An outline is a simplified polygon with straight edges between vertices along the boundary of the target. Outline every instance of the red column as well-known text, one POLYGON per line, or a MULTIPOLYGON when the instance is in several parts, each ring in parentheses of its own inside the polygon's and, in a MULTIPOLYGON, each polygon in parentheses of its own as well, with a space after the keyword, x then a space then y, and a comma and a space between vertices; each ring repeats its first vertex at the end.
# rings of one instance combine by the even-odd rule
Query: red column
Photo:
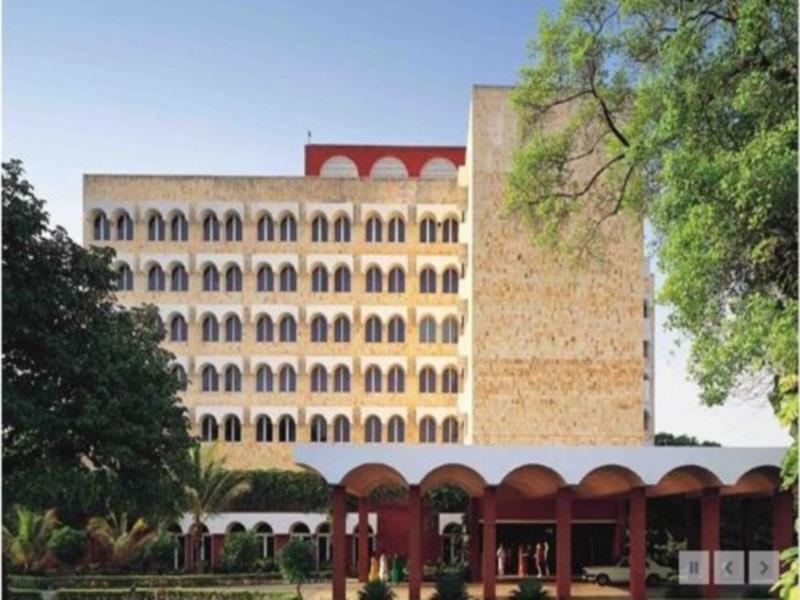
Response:
POLYGON ((210 563, 210 567, 213 568, 219 565, 220 563, 221 556, 224 543, 225 535, 217 534, 212 536, 212 549, 210 563))
POLYGON ((773 497, 772 502, 772 525, 773 547, 774 550, 782 551, 792 546, 793 536, 793 496, 791 492, 785 491, 776 493, 773 497))
POLYGON ((572 495, 571 489, 565 487, 558 490, 556 498, 556 593, 558 600, 570 598, 572 573, 571 557, 572 495))
POLYGON ((184 557, 185 569, 189 571, 193 570, 195 565, 194 555, 195 553, 195 547, 194 534, 188 533, 184 539, 184 557))
POLYGON ((631 490, 629 494, 629 544, 630 576, 629 587, 631 600, 644 600, 646 595, 646 503, 645 488, 639 487, 631 490))
POLYGON ((469 545, 468 551, 469 555, 469 564, 471 581, 476 582, 481 581, 480 531, 479 533, 480 522, 479 513, 480 507, 478 498, 470 498, 468 519, 469 545))
POLYGON ((358 562, 357 569, 359 581, 363 583, 367 581, 369 566, 368 537, 368 497, 358 497, 358 537, 357 542, 358 546, 357 550, 358 562))
POLYGON ((714 555, 720 548, 720 499, 719 490, 715 488, 702 491, 700 500, 701 528, 700 540, 701 550, 708 552, 709 562, 709 584, 703 587, 703 594, 705 598, 716 598, 718 592, 713 573, 714 555))
POLYGON ((409 588, 409 600, 419 600, 421 593, 422 571, 422 538, 421 523, 422 519, 421 508, 421 499, 420 488, 416 484, 409 487, 409 507, 411 524, 409 530, 409 555, 408 566, 409 588))
POLYGON ((488 486, 484 489, 483 502, 483 539, 482 566, 483 596, 484 600, 494 600, 496 591, 496 487, 488 486))
POLYGON ((332 545, 332 588, 333 600, 345 600, 346 596, 346 519, 345 500, 346 494, 344 486, 334 486, 332 501, 332 532, 333 536, 332 545))

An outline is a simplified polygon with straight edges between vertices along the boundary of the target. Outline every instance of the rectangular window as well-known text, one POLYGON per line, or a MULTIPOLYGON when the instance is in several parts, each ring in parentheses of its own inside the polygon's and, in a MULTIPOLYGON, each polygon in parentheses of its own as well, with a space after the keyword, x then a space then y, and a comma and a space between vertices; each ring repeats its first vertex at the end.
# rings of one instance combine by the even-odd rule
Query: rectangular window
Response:
POLYGON ((649 355, 649 342, 644 340, 643 345, 643 354, 646 359, 649 355))
POLYGON ((648 301, 644 299, 643 306, 643 315, 646 320, 649 316, 649 308, 648 301))

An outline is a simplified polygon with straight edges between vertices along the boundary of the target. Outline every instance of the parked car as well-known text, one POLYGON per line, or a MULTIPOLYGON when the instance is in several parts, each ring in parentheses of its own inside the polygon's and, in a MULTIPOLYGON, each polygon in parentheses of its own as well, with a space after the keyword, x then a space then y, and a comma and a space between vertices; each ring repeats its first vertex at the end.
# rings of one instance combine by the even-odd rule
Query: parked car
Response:
MULTIPOLYGON (((628 557, 623 557, 616 565, 584 567, 583 572, 583 579, 587 581, 593 581, 602 586, 612 583, 626 583, 630 581, 630 569, 628 557)), ((660 565, 649 559, 646 559, 646 581, 648 585, 654 585, 663 581, 667 581, 674 572, 672 568, 660 565)))

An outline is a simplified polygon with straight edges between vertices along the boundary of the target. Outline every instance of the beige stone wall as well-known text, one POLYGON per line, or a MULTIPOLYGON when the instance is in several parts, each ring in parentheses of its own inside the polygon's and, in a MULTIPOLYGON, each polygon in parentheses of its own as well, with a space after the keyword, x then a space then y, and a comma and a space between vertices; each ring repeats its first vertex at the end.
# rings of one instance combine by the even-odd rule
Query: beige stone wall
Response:
MULTIPOLYGON (((291 444, 256 443, 250 412, 263 406, 293 406, 298 408, 298 441, 309 441, 308 407, 339 407, 353 415, 352 441, 363 441, 362 413, 365 407, 402 407, 401 415, 406 419, 406 442, 418 441, 417 420, 425 412, 457 414, 457 394, 418 394, 417 366, 432 357, 433 362, 459 364, 457 344, 418 344, 417 318, 429 310, 462 315, 458 295, 441 293, 441 277, 435 294, 418 294, 417 266, 428 260, 441 265, 450 259, 459 269, 466 255, 465 244, 441 244, 441 227, 435 244, 419 243, 418 220, 435 205, 449 207, 438 210, 440 218, 450 212, 459 220, 466 207, 466 191, 453 181, 386 181, 272 177, 213 177, 86 175, 84 182, 84 244, 113 245, 119 256, 131 262, 135 273, 135 290, 118 294, 124 304, 152 303, 161 307, 165 317, 175 307, 189 307, 189 340, 184 343, 166 343, 166 347, 189 366, 190 385, 183 397, 196 432, 198 406, 231 406, 245 409, 241 442, 222 443, 233 467, 291 467, 291 444), (299 316, 297 343, 257 343, 255 336, 255 305, 282 305, 296 307, 299 316), (258 292, 252 262, 255 254, 298 256, 298 292, 258 292), (400 257, 407 263, 405 294, 367 294, 361 265, 367 254, 400 257), (343 305, 353 311, 352 343, 310 343, 309 306, 343 305), (298 365, 298 389, 296 393, 255 393, 254 356, 294 357, 298 365), (352 243, 316 243, 311 241, 311 213, 324 204, 340 204, 343 208, 352 203, 352 243), (353 257, 351 293, 311 292, 310 255, 353 257), (244 290, 235 293, 202 291, 201 255, 234 255, 242 260, 244 290), (401 307, 406 317, 406 344, 364 343, 364 320, 367 306, 401 307), (307 368, 313 357, 342 357, 353 361, 351 393, 312 393, 307 368), (241 358, 243 366, 242 392, 200 392, 199 356, 241 358), (282 208, 288 203, 298 203, 298 242, 257 242, 257 206, 282 208), (239 343, 201 341, 201 306, 218 305, 242 310, 243 340, 239 343), (365 242, 366 205, 397 205, 407 212, 405 244, 388 243, 385 221, 382 244, 365 242), (393 357, 406 368, 406 393, 388 394, 384 372, 383 393, 364 393, 361 365, 371 356, 393 357), (186 255, 190 281, 189 292, 147 291, 146 260, 186 255), (227 209, 240 210, 243 221, 242 242, 205 242, 202 238, 201 211, 213 205, 220 219, 227 209), (178 207, 187 214, 189 225, 189 242, 147 241, 147 219, 153 209, 165 213, 178 207), (136 221, 133 241, 117 241, 113 224, 111 242, 93 241, 93 218, 99 209, 112 217, 124 208, 136 221)), ((333 240, 333 222, 331 218, 329 239, 333 240)), ((333 339, 332 323, 327 334, 333 339)), ((329 390, 334 384, 329 373, 329 390)), ((327 433, 332 439, 332 422, 327 433)))
POLYGON ((641 225, 620 216, 614 224, 615 240, 606 250, 607 261, 573 268, 551 250, 532 246, 524 226, 516 218, 503 218, 502 188, 517 134, 517 122, 509 101, 509 88, 477 87, 473 93, 470 128, 471 143, 468 162, 470 183, 469 212, 474 243, 470 251, 472 290, 471 323, 473 335, 471 360, 474 442, 481 444, 613 444, 636 445, 643 443, 643 336, 642 301, 645 296, 641 225))

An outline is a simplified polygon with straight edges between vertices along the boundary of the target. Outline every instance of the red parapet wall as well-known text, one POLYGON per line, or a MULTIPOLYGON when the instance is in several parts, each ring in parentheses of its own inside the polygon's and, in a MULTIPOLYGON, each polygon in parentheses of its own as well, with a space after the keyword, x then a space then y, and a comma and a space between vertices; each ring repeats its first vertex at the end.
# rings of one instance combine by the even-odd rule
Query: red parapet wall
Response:
POLYGON ((419 177, 422 166, 432 158, 444 158, 450 161, 457 167, 464 165, 466 152, 466 148, 462 146, 402 146, 380 145, 344 145, 310 144, 305 146, 305 176, 319 176, 323 164, 330 158, 337 156, 344 156, 352 160, 357 166, 359 177, 368 177, 372 167, 380 158, 393 157, 398 159, 405 164, 409 177, 414 178, 419 177))

